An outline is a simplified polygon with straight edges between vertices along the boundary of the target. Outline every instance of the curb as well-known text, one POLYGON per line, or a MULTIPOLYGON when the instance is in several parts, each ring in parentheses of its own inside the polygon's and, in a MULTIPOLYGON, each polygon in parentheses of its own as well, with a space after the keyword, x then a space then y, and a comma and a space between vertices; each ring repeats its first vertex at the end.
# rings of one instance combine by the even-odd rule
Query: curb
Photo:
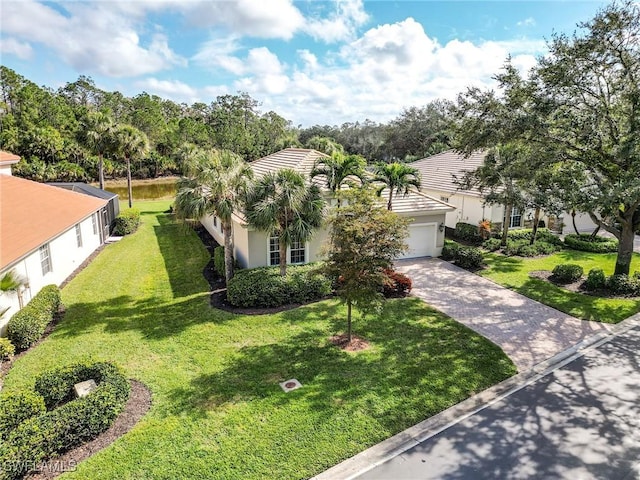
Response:
POLYGON ((586 349, 596 348, 617 336, 640 325, 640 312, 611 327, 608 331, 601 332, 590 337, 544 361, 535 365, 528 370, 517 374, 407 429, 375 445, 313 477, 312 480, 351 480, 399 455, 461 421, 490 406, 551 373, 583 355, 586 349))

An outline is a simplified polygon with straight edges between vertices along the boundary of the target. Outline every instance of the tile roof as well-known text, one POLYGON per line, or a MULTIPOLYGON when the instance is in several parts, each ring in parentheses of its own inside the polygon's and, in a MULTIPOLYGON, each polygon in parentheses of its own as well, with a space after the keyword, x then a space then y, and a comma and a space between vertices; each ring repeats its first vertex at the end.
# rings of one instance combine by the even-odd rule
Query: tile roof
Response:
MULTIPOLYGON (((454 210, 455 207, 425 194, 421 192, 410 191, 408 195, 404 196, 400 194, 395 194, 392 203, 392 210, 399 214, 417 214, 427 212, 446 212, 454 210)), ((388 189, 384 189, 381 194, 381 203, 386 207, 388 196, 388 189)))
MULTIPOLYGON (((249 163, 256 177, 260 177, 269 172, 275 172, 282 169, 291 169, 302 174, 308 178, 316 162, 322 158, 328 158, 328 155, 312 149, 292 148, 287 148, 249 163)), ((315 183, 322 187, 324 180, 320 177, 316 177, 315 183)))
POLYGON ((20 159, 20 157, 11 153, 6 151, 0 150, 0 165, 5 164, 12 164, 17 163, 20 159))
POLYGON ((0 269, 10 265, 83 220, 107 204, 105 200, 20 178, 7 175, 0 175, 0 269))
POLYGON ((458 186, 454 182, 454 176, 460 178, 463 176, 465 171, 473 171, 484 163, 486 155, 486 151, 480 151, 472 153, 469 157, 465 158, 463 154, 460 154, 452 150, 450 150, 413 162, 410 165, 418 169, 421 175, 422 189, 431 189, 451 193, 459 192, 464 194, 476 196, 482 196, 481 192, 475 188, 468 190, 458 190, 458 186))

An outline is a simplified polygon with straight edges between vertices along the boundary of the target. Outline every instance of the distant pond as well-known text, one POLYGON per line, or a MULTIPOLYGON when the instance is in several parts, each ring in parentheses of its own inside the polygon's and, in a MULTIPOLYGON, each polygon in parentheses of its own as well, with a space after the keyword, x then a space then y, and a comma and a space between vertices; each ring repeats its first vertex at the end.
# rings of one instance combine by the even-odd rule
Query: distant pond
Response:
MULTIPOLYGON (((150 200, 170 198, 175 197, 176 191, 176 179, 159 178, 154 180, 133 180, 132 185, 132 191, 134 200, 150 200)), ((120 200, 128 200, 128 192, 126 182, 118 181, 116 185, 111 184, 107 180, 105 183, 105 190, 119 195, 120 200)))

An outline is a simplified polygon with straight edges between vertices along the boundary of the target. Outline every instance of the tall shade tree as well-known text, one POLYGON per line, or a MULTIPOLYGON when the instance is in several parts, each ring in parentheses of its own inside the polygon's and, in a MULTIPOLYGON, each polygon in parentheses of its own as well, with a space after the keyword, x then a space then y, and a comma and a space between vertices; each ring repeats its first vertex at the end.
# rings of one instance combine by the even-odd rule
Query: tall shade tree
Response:
POLYGON ((120 125, 115 132, 115 140, 116 150, 124 159, 126 163, 128 195, 128 204, 130 209, 132 206, 132 191, 131 168, 131 160, 135 160, 142 159, 149 151, 149 143, 145 133, 130 125, 120 125))
POLYGON ((184 165, 184 177, 179 180, 175 203, 176 214, 180 218, 185 219, 189 218, 198 220, 207 215, 213 215, 219 218, 223 229, 225 253, 225 278, 228 283, 233 276, 233 246, 232 213, 241 209, 244 196, 250 183, 253 173, 248 164, 239 156, 227 150, 213 150, 198 153, 188 158, 184 165))
POLYGON ((419 170, 404 163, 394 162, 395 163, 379 164, 375 167, 373 182, 380 182, 383 186, 379 188, 378 192, 379 196, 386 187, 389 191, 387 205, 387 210, 392 210, 393 195, 397 194, 408 195, 413 186, 417 191, 421 185, 419 170))
POLYGON ((408 248, 405 240, 408 235, 409 220, 401 217, 395 213, 378 205, 373 193, 363 189, 355 189, 345 193, 348 199, 348 205, 336 210, 330 218, 330 230, 326 261, 323 269, 330 278, 334 279, 337 286, 336 294, 347 305, 347 344, 352 342, 352 308, 355 307, 363 313, 379 310, 383 300, 382 292, 387 278, 385 271, 392 266, 392 262, 408 248))
POLYGON ((276 172, 270 172, 258 179, 248 193, 245 205, 245 215, 248 225, 258 230, 265 231, 271 236, 277 236, 279 240, 279 258, 280 274, 285 277, 287 264, 287 248, 295 241, 304 243, 308 241, 315 230, 323 224, 325 202, 318 187, 307 183, 302 175, 291 169, 283 169, 276 172))
MULTIPOLYGON (((335 153, 329 157, 320 158, 316 163, 310 174, 311 178, 324 177, 326 188, 331 191, 334 196, 339 192, 343 185, 350 183, 358 183, 361 185, 366 182, 366 174, 365 170, 366 164, 366 160, 362 157, 358 155, 347 155, 340 153, 335 153)), ((342 202, 338 196, 338 206, 342 202)))
POLYGON ((98 176, 100 189, 104 189, 104 156, 112 147, 114 143, 114 137, 115 126, 113 120, 108 114, 101 112, 90 112, 83 123, 83 138, 84 142, 92 153, 98 156, 98 176))
POLYGON ((310 138, 306 143, 307 148, 311 148, 324 153, 331 156, 335 154, 344 154, 344 148, 342 145, 331 138, 327 137, 313 136, 315 137, 310 138))

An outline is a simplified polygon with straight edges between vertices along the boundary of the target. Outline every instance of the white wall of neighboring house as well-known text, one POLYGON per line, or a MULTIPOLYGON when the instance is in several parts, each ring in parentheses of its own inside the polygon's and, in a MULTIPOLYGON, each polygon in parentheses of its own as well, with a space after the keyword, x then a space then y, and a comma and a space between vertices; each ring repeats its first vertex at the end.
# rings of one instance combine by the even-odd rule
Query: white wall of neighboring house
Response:
POLYGON ((476 225, 483 219, 487 219, 494 223, 502 223, 504 212, 504 207, 500 205, 485 205, 482 198, 478 196, 464 194, 459 192, 450 193, 429 189, 421 189, 423 193, 450 204, 456 207, 456 210, 447 213, 445 223, 447 227, 454 228, 458 222, 470 223, 476 225))
MULTIPOLYGON (((586 213, 577 213, 575 219, 575 223, 579 233, 589 233, 593 232, 596 228, 596 224, 591 220, 590 216, 586 213)), ((563 223, 563 227, 562 234, 575 234, 575 231, 573 227, 572 217, 570 212, 564 212, 562 219, 563 223)))
MULTIPOLYGON (((100 224, 97 218, 97 229, 94 234, 92 216, 96 213, 78 223, 81 232, 82 246, 78 246, 78 239, 75 225, 61 234, 48 242, 51 264, 51 271, 43 274, 43 270, 40 247, 1 271, 0 276, 12 270, 22 278, 27 280, 28 286, 22 290, 23 305, 25 305, 45 286, 51 284, 59 285, 73 273, 101 244, 100 235, 100 224)), ((19 303, 18 294, 11 292, 3 292, 0 296, 0 311, 10 307, 0 320, 0 334, 5 335, 7 322, 13 314, 19 310, 19 303)))

